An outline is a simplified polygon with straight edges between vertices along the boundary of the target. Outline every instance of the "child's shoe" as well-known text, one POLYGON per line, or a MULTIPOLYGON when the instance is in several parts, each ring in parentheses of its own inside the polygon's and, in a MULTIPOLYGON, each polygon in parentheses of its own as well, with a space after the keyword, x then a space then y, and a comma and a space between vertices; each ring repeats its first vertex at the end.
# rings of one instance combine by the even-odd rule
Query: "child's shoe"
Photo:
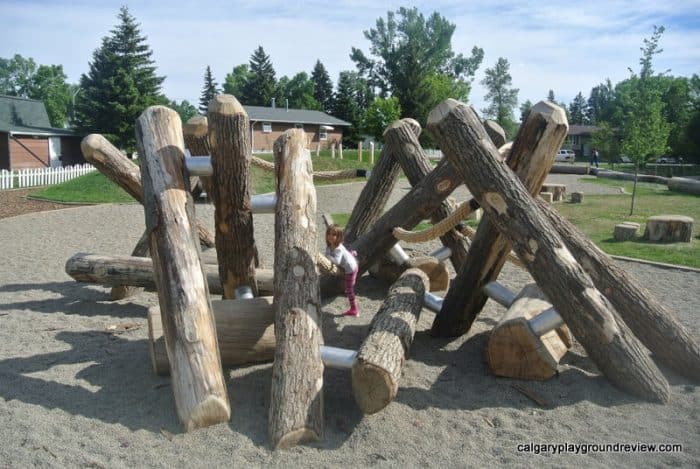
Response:
POLYGON ((344 316, 358 317, 359 315, 359 310, 358 312, 357 308, 350 308, 350 309, 344 312, 343 315, 344 316))

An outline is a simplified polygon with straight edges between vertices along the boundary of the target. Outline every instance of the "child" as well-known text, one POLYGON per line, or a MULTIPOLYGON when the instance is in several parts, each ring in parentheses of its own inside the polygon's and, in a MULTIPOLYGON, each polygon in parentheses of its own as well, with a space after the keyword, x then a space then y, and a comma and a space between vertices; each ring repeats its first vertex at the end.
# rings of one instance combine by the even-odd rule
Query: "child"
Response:
POLYGON ((336 265, 344 269, 345 273, 345 292, 351 308, 342 314, 345 316, 351 316, 355 317, 359 316, 359 312, 354 292, 354 288, 358 271, 359 270, 357 261, 355 257, 356 253, 348 251, 342 243, 343 242, 344 232, 337 224, 332 224, 327 228, 326 235, 326 241, 327 247, 325 255, 336 265))

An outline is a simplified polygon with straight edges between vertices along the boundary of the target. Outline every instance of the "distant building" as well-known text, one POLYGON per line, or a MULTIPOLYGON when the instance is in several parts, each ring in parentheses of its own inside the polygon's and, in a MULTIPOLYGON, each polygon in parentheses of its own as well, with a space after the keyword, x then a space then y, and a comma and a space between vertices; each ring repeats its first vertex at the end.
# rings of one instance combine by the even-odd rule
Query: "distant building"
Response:
POLYGON ((569 126, 569 130, 565 142, 562 146, 562 148, 570 149, 574 151, 577 158, 583 158, 590 157, 592 150, 592 146, 590 142, 593 133, 598 130, 598 126, 588 125, 579 125, 573 124, 569 126))
POLYGON ((328 148, 334 143, 342 142, 344 128, 352 125, 347 122, 329 115, 321 111, 294 109, 275 107, 248 106, 243 105, 250 119, 253 151, 261 152, 272 151, 274 142, 282 133, 291 128, 300 128, 305 131, 309 148, 315 150, 319 144, 324 148, 328 148))
POLYGON ((17 97, 0 95, 0 169, 13 170, 31 168, 72 165, 85 162, 80 149, 82 137, 71 130, 51 127, 44 104, 40 101, 17 97))

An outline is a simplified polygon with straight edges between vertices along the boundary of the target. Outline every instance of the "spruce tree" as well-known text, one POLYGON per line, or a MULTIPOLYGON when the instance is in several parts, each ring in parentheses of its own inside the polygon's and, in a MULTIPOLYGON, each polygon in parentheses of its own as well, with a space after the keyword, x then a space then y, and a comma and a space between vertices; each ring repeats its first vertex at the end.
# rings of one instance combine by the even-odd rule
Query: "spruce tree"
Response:
POLYGON ((583 125, 588 123, 588 108, 587 101, 584 97, 580 91, 569 105, 569 124, 574 124, 583 125))
POLYGON ((271 106, 271 99, 275 96, 276 84, 275 72, 269 57, 260 45, 254 52, 251 57, 250 64, 250 72, 249 79, 243 89, 243 99, 242 103, 248 105, 267 106, 271 106))
POLYGON ((219 93, 218 84, 214 80, 211 70, 210 66, 208 65, 205 72, 204 79, 204 85, 200 99, 199 104, 199 112, 204 115, 206 115, 208 108, 209 102, 219 93))
POLYGON ((312 72, 311 79, 314 84, 314 96, 316 100, 321 106, 324 112, 330 113, 332 109, 334 96, 333 93, 333 85, 328 73, 319 59, 317 61, 312 72))
POLYGON ((80 81, 81 92, 76 97, 76 114, 78 130, 86 133, 97 132, 102 134, 117 146, 131 152, 135 147, 134 122, 148 106, 167 102, 160 92, 161 85, 165 77, 157 76, 151 51, 146 42, 146 37, 141 35, 140 26, 129 12, 128 7, 122 6, 118 15, 119 24, 111 31, 111 35, 103 38, 101 46, 94 51, 88 74, 82 74, 80 81))

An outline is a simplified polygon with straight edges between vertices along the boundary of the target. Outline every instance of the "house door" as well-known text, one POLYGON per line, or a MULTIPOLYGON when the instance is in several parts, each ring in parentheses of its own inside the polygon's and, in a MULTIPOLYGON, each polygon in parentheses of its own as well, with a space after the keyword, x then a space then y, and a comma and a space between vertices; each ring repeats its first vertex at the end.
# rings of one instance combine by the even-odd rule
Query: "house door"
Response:
POLYGON ((59 167, 63 165, 60 159, 61 155, 62 157, 61 141, 60 137, 49 137, 49 159, 50 167, 59 167))

